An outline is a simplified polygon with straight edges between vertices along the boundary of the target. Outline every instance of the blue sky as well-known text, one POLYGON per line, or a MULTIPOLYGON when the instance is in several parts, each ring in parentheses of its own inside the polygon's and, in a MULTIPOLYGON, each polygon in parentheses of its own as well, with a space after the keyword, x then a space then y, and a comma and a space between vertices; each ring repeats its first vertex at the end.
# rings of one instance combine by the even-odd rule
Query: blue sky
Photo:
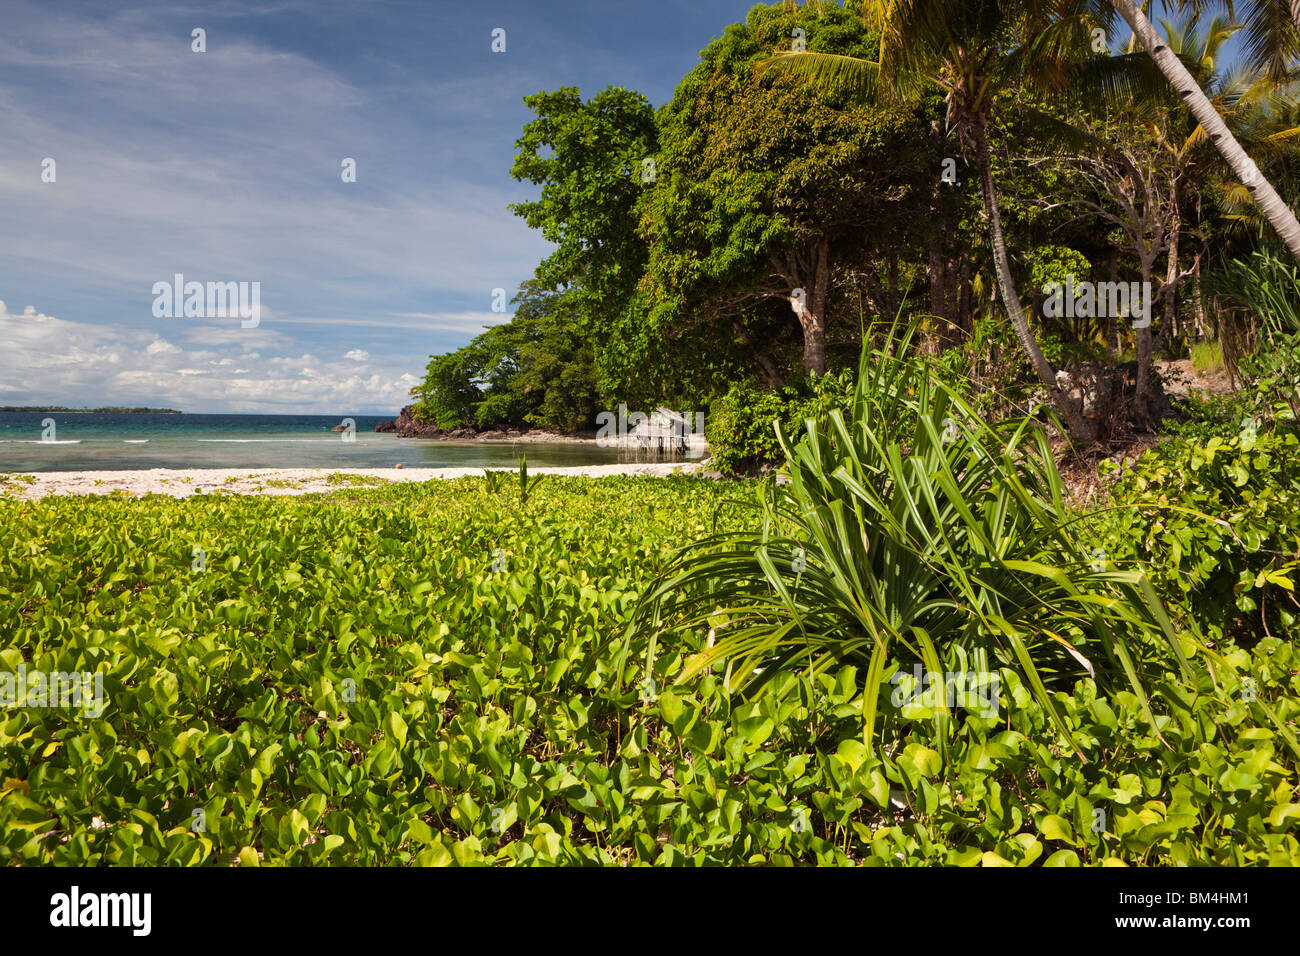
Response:
POLYGON ((576 85, 587 96, 609 84, 629 86, 662 103, 710 39, 750 8, 747 0, 658 0, 652 5, 585 2, 300 2, 169 4, 5 0, 0 20, 0 230, 0 404, 152 404, 197 411, 395 413, 431 354, 462 345, 484 326, 507 318, 490 310, 494 287, 514 291, 548 249, 506 206, 532 193, 508 177, 515 141, 529 116, 521 97, 542 89, 576 85), (257 328, 243 329, 238 319, 154 318, 152 286, 180 272, 189 281, 260 281, 262 316, 257 328), (357 182, 343 183, 340 163, 356 159, 357 182), (206 30, 206 53, 191 51, 194 28, 206 30), (506 52, 490 51, 495 28, 506 30, 506 52), (55 182, 42 182, 42 162, 54 158, 55 182))
POLYGON ((456 3, 405 1, 156 3, 48 0, 4 0, 0 38, 0 404, 163 405, 190 411, 365 413, 395 414, 432 353, 453 349, 505 316, 491 312, 492 289, 514 291, 548 249, 506 206, 533 193, 508 177, 515 141, 529 118, 521 97, 539 90, 576 85, 587 96, 612 83, 641 91, 657 105, 664 102, 705 45, 750 8, 751 0, 658 0, 650 4, 542 0, 456 3), (188 280, 260 282, 262 314, 258 327, 245 329, 237 319, 155 318, 152 287, 178 273, 188 280), (343 159, 356 159, 357 182, 341 181, 343 159), (492 30, 506 30, 506 52, 492 53, 492 30), (206 53, 192 51, 193 29, 205 30, 206 53), (44 159, 54 159, 55 182, 42 182, 44 159))

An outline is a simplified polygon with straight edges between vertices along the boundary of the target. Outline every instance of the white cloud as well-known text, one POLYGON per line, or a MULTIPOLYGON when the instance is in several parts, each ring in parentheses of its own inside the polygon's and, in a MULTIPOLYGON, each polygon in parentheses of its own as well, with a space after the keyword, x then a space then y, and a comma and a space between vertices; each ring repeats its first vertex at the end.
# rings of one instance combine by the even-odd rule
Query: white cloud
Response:
POLYGON ((475 336, 487 328, 508 322, 513 318, 513 314, 506 314, 487 311, 462 311, 464 312, 406 313, 397 313, 400 317, 413 320, 409 327, 431 330, 456 332, 475 336))
POLYGON ((168 354, 179 353, 183 351, 180 347, 172 344, 161 338, 158 338, 149 343, 145 350, 147 355, 164 355, 168 354))
POLYGON ((402 369, 408 357, 398 355, 392 368, 384 367, 366 354, 367 374, 358 374, 357 358, 350 354, 328 362, 307 351, 296 355, 269 355, 245 349, 246 343, 224 339, 210 347, 186 348, 149 331, 110 325, 73 322, 42 313, 29 306, 15 315, 0 300, 0 340, 7 344, 0 354, 0 389, 12 404, 56 404, 73 406, 138 405, 177 407, 187 411, 267 413, 319 413, 332 410, 392 413, 409 401, 409 391, 419 380, 402 369))
MULTIPOLYGON (((536 193, 508 176, 513 139, 529 116, 519 96, 547 85, 544 77, 509 73, 522 57, 485 60, 491 78, 372 50, 363 69, 346 57, 313 55, 313 45, 248 26, 247 18, 268 15, 269 6, 214 0, 190 8, 229 22, 209 31, 207 54, 190 53, 188 27, 172 29, 176 5, 50 5, 32 0, 5 0, 5 27, 0 32, 0 208, 5 212, 0 244, 7 294, 38 302, 72 322, 26 308, 14 349, 0 349, 0 382, 13 393, 60 404, 162 404, 194 410, 314 411, 314 401, 400 408, 430 352, 448 351, 510 316, 486 311, 494 288, 513 290, 550 246, 506 207, 536 193), (153 318, 151 286, 179 272, 192 281, 260 281, 261 323, 254 330, 223 321, 153 318), (345 185, 339 176, 341 157, 356 157, 359 182, 345 185), (339 357, 335 360, 273 364, 273 358, 308 354, 339 357), (42 182, 40 160, 57 160, 57 182, 42 182)), ((294 0, 303 20, 342 31, 360 13, 294 0)), ((15 321, 0 305, 6 332, 15 321)))

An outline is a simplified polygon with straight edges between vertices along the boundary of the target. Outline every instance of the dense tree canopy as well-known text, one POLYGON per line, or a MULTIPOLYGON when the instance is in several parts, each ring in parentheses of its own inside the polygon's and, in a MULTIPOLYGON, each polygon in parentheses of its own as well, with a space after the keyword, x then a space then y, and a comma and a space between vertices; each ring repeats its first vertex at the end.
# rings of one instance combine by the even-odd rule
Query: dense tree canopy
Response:
POLYGON ((749 315, 780 312, 801 330, 804 368, 824 373, 828 301, 835 267, 872 245, 872 239, 904 240, 910 224, 923 215, 929 192, 929 146, 920 120, 909 111, 863 105, 843 96, 821 94, 788 77, 756 73, 772 42, 802 28, 806 44, 833 52, 868 49, 873 38, 859 19, 843 14, 822 19, 809 12, 759 7, 744 27, 731 29, 702 53, 703 63, 681 84, 672 102, 661 112, 661 182, 643 204, 642 229, 649 243, 650 324, 670 330, 712 322, 743 330, 749 315))
POLYGON ((1299 190, 1294 24, 1251 27, 1245 61, 1228 66, 1219 51, 1238 26, 1228 17, 1199 17, 1200 3, 1159 25, 1163 42, 1236 143, 1250 149, 1250 166, 1206 135, 1204 109, 1168 79, 1173 68, 1135 42, 1115 48, 1115 10, 1094 0, 836 4, 814 1, 759 4, 702 50, 699 61, 658 111, 640 94, 612 86, 586 99, 571 87, 526 98, 535 115, 518 140, 513 176, 538 187, 537 198, 512 208, 555 246, 524 291, 515 320, 430 363, 420 409, 441 423, 590 427, 596 410, 616 407, 710 409, 742 380, 808 397, 808 376, 853 366, 863 339, 896 318, 920 329, 926 349, 960 352, 975 377, 1001 368, 990 388, 1057 402, 1075 438, 1097 438, 1104 418, 1150 425, 1154 361, 1219 333, 1213 279, 1269 232, 1278 212, 1255 206, 1265 179, 1293 203, 1299 190), (1045 288, 1065 282, 1151 282, 1154 300, 1149 327, 1125 314, 1078 314, 1045 307, 1045 288), (1013 383, 1002 356, 1022 356, 1013 383))
POLYGON ((537 282, 526 283, 515 300, 518 309, 510 322, 490 328, 460 350, 431 358, 419 395, 416 415, 445 429, 472 427, 489 428, 534 426, 574 432, 588 427, 595 416, 597 398, 590 350, 576 332, 563 295, 544 290, 537 282))

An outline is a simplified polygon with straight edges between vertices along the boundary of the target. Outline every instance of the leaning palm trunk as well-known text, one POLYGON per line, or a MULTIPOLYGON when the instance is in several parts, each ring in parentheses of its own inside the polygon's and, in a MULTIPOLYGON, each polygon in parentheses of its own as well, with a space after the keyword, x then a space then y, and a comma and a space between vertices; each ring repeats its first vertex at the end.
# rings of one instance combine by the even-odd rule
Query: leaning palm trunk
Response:
MULTIPOLYGON (((1111 0, 1112 4, 1133 30, 1134 34, 1182 99, 1236 176, 1248 189, 1262 213, 1266 216, 1293 256, 1300 260, 1300 221, 1264 177, 1233 135, 1211 102, 1179 59, 1159 37, 1139 5, 1131 0, 1111 0)), ((1299 14, 1300 0, 1292 0, 1292 15, 1299 14)))
POLYGON ((1052 367, 1047 361, 1028 324, 1009 265, 998 205, 998 198, 992 176, 990 155, 984 123, 978 119, 971 126, 981 184, 981 188, 997 280, 1003 303, 1018 339, 1028 356, 1035 373, 1052 398, 1074 440, 1085 443, 1092 439, 1094 432, 1072 397, 1058 386, 1052 367))

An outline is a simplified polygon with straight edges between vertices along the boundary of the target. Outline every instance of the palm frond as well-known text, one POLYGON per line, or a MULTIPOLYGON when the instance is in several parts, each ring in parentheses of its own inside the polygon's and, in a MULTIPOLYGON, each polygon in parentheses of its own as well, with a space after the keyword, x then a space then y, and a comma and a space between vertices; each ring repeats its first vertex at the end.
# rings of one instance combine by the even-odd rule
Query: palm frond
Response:
POLYGON ((800 78, 816 88, 837 93, 846 93, 863 98, 872 98, 875 94, 880 71, 879 65, 868 60, 848 56, 807 51, 797 52, 785 51, 759 62, 755 70, 760 74, 772 70, 778 70, 800 78))
POLYGON ((1256 69, 1264 72, 1272 79, 1279 82, 1297 76, 1297 60, 1300 56, 1300 37, 1287 0, 1253 0, 1242 16, 1245 25, 1243 54, 1247 62, 1256 69))

